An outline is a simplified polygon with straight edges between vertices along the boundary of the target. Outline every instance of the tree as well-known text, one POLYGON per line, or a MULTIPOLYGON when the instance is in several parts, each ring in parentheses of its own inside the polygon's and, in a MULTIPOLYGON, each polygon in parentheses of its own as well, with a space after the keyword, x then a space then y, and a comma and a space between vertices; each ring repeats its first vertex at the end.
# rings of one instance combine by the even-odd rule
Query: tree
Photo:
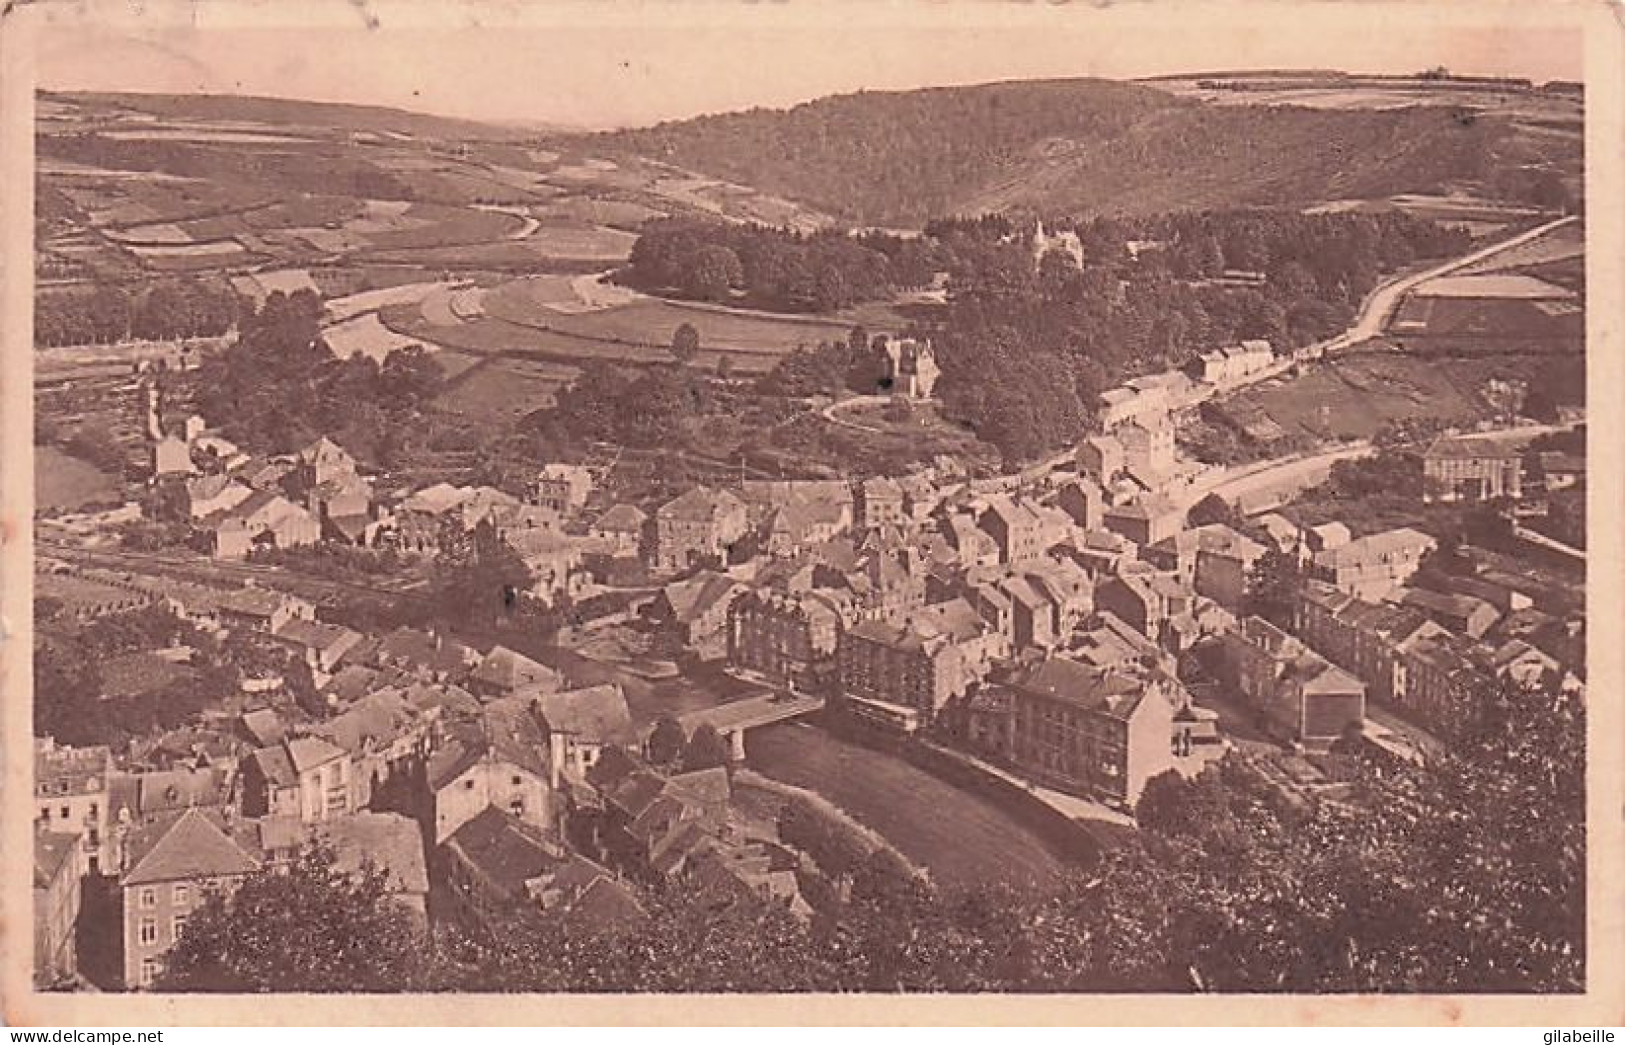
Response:
POLYGON ((1244 604, 1248 614, 1256 615, 1282 626, 1290 625, 1293 612, 1303 581, 1297 558, 1270 547, 1255 562, 1248 572, 1244 604))
MULTIPOLYGON (((437 559, 432 583, 436 601, 449 618, 490 625, 519 614, 526 608, 534 578, 522 559, 504 542, 500 540, 487 522, 483 522, 471 533, 447 532, 437 559)), ((447 531, 461 530, 460 521, 448 520, 447 531)))
POLYGON ((648 742, 647 752, 651 762, 663 766, 675 763, 683 756, 688 738, 685 730, 677 720, 669 716, 663 716, 656 722, 648 742))
POLYGON ((170 952, 156 989, 163 991, 248 993, 281 992, 342 993, 413 991, 430 979, 432 955, 405 908, 390 895, 389 873, 369 861, 354 875, 337 868, 332 850, 313 844, 303 849, 285 870, 267 866, 249 875, 231 895, 211 897, 189 917, 181 939, 170 952))
POLYGON ((110 430, 100 423, 90 422, 80 426, 67 440, 64 449, 70 454, 107 471, 121 472, 125 462, 124 452, 110 430))
POLYGON ((675 329, 671 342, 671 351, 678 363, 686 366, 695 358, 700 350, 701 345, 699 331, 691 324, 685 321, 675 329))
POLYGON ((720 302, 728 300, 733 289, 743 282, 743 271, 739 257, 731 248, 718 245, 706 245, 695 251, 688 277, 688 289, 697 296, 708 300, 720 302))
POLYGON ((729 743, 711 723, 701 723, 689 738, 683 752, 683 767, 686 772, 726 766, 730 760, 731 753, 729 743))

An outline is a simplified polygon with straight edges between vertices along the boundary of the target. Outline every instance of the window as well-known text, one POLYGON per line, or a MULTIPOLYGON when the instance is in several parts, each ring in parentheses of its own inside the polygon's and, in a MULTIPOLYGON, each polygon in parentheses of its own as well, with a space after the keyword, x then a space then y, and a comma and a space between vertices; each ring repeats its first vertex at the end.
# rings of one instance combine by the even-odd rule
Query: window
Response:
POLYGON ((522 785, 522 777, 516 774, 511 777, 511 785, 517 787, 522 785))
POLYGON ((142 960, 140 971, 140 982, 142 986, 149 986, 156 980, 158 969, 158 963, 153 959, 149 958, 142 960))
POLYGON ((140 894, 140 906, 145 909, 151 909, 156 907, 157 901, 157 894, 155 888, 143 888, 140 894))
POLYGON ((172 903, 178 907, 185 907, 189 902, 189 885, 182 883, 178 883, 173 886, 172 895, 172 903))
POLYGON ((60 819, 65 820, 69 819, 70 813, 70 807, 66 805, 60 806, 59 817, 60 819))
POLYGON ((509 809, 512 815, 516 817, 522 817, 524 813, 524 799, 516 797, 509 802, 509 809))
POLYGON ((172 942, 179 942, 183 934, 183 932, 188 918, 184 915, 175 915, 172 921, 172 931, 171 938, 172 942))
POLYGON ((98 814, 98 804, 94 802, 91 802, 88 807, 88 817, 95 818, 98 814))
POLYGON ((471 778, 464 780, 465 790, 473 790, 475 786, 475 781, 471 778))
POLYGON ((141 919, 138 932, 139 943, 143 945, 151 945, 156 943, 158 939, 157 923, 155 918, 147 917, 141 919))

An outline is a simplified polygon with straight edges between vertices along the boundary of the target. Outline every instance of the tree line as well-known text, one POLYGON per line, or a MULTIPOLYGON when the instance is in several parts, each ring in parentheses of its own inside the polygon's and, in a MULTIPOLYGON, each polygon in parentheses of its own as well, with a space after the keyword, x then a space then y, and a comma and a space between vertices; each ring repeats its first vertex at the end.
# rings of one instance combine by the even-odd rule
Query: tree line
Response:
POLYGON ((50 346, 112 343, 131 339, 150 340, 219 336, 228 332, 238 321, 241 301, 232 289, 214 280, 180 279, 162 281, 134 290, 111 284, 100 284, 90 289, 51 291, 37 295, 35 307, 35 337, 38 344, 50 346))
POLYGON ((835 231, 808 234, 767 226, 672 220, 644 230, 635 243, 621 279, 640 289, 706 301, 741 304, 781 311, 830 312, 863 302, 887 299, 899 290, 928 285, 940 262, 933 242, 875 232, 854 236, 835 231))

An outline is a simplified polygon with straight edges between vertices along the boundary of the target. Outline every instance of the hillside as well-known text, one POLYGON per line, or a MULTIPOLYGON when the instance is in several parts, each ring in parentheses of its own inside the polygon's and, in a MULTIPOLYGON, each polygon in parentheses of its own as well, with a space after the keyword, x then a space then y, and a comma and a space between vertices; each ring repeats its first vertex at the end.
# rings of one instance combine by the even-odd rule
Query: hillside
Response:
MULTIPOLYGON (((1140 84, 1095 80, 1065 80, 843 95, 780 110, 753 110, 591 137, 593 147, 652 158, 815 205, 856 223, 908 225, 937 215, 1003 209, 1085 214, 1137 214, 1264 203, 1302 205, 1342 198, 1371 198, 1472 186, 1529 162, 1579 171, 1578 140, 1547 140, 1537 148, 1508 121, 1445 104, 1372 109, 1268 105, 1219 105, 1140 84)), ((1492 185, 1497 194, 1521 195, 1521 186, 1492 185)))
POLYGON ((147 114, 166 120, 232 121, 282 127, 330 128, 345 132, 368 132, 453 140, 488 141, 520 140, 537 135, 536 128, 527 129, 414 112, 378 106, 269 97, 229 95, 176 95, 131 93, 59 92, 41 91, 41 100, 147 114))

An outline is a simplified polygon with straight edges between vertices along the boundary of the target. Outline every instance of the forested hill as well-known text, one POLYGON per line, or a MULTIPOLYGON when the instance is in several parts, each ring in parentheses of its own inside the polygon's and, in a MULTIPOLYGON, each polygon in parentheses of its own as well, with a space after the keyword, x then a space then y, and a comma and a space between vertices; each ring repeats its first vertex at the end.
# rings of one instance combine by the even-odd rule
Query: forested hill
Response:
POLYGON ((1174 209, 1213 209, 1253 204, 1302 204, 1345 197, 1431 191, 1517 168, 1507 124, 1499 120, 1467 117, 1447 105, 1381 110, 1332 110, 1277 106, 1219 106, 1180 97, 1140 84, 1082 79, 842 95, 783 110, 758 109, 594 136, 594 146, 634 153, 812 204, 854 222, 916 226, 929 217, 1001 209, 1084 215, 1153 213, 1174 209))

